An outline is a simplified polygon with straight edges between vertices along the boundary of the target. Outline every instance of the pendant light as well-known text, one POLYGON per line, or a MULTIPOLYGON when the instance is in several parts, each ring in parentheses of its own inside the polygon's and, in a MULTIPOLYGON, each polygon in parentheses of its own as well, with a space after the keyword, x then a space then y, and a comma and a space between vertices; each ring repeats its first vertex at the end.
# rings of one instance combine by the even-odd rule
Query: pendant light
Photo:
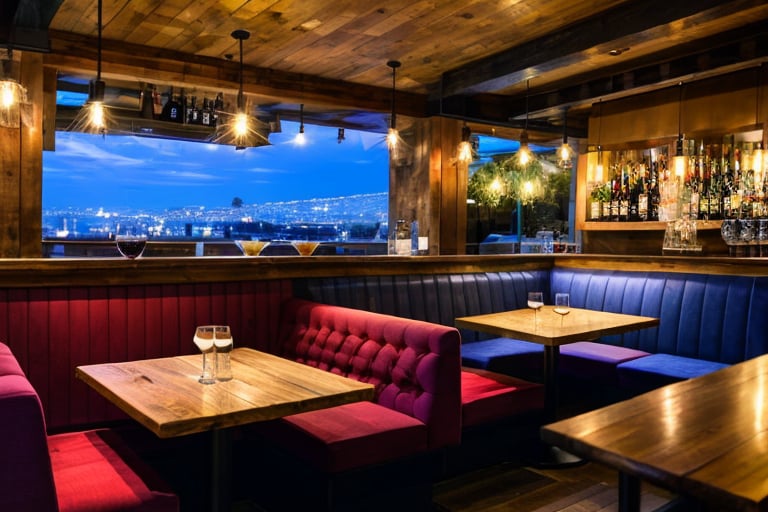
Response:
POLYGON ((102 59, 102 31, 103 27, 102 18, 102 0, 98 0, 97 5, 97 72, 95 80, 89 81, 88 98, 73 122, 72 130, 105 135, 109 124, 109 118, 107 109, 104 104, 105 84, 101 77, 102 59))
POLYGON ((304 105, 303 102, 300 106, 300 124, 299 131, 294 139, 294 143, 301 146, 305 145, 306 141, 304 122, 304 105))
POLYGON ((528 143, 528 132, 527 132, 529 113, 529 85, 530 79, 526 79, 526 115, 524 128, 520 135, 520 146, 518 152, 518 160, 521 166, 526 166, 531 161, 532 155, 528 143))
POLYGON ((233 121, 232 133, 234 136, 236 149, 244 149, 248 144, 248 140, 251 129, 251 119, 246 110, 243 88, 243 41, 249 39, 250 33, 245 30, 239 29, 232 32, 231 35, 239 44, 239 87, 237 99, 237 111, 233 121))
POLYGON ((401 66, 401 62, 396 60, 391 60, 386 63, 392 70, 392 84, 391 109, 390 127, 387 136, 387 144, 389 149, 392 150, 396 149, 399 138, 399 133, 396 126, 396 107, 395 109, 396 91, 395 85, 396 83, 396 69, 401 66))
POLYGON ((597 150, 597 163, 595 171, 595 182, 602 183, 604 178, 603 155, 602 156, 601 136, 602 114, 602 99, 600 99, 598 105, 598 127, 597 150))
POLYGON ((678 137, 676 143, 676 152, 673 161, 674 176, 681 177, 685 176, 687 168, 687 161, 684 152, 684 141, 681 127, 682 125, 682 94, 683 82, 678 83, 679 89, 678 114, 678 137))
POLYGON ((7 51, 7 60, 2 60, 2 68, 0 68, 0 126, 10 128, 18 128, 20 125, 20 103, 27 103, 26 93, 26 89, 10 77, 11 75, 10 71, 12 60, 12 51, 9 47, 7 51))
POLYGON ((569 167, 570 161, 572 155, 572 151, 568 143, 567 128, 567 108, 564 112, 563 121, 563 142, 561 146, 558 151, 560 165, 564 167, 569 167))
POLYGON ((472 146, 470 141, 471 135, 471 131, 465 121, 462 129, 462 133, 461 140, 458 146, 458 161, 464 163, 468 163, 472 161, 473 157, 472 146))

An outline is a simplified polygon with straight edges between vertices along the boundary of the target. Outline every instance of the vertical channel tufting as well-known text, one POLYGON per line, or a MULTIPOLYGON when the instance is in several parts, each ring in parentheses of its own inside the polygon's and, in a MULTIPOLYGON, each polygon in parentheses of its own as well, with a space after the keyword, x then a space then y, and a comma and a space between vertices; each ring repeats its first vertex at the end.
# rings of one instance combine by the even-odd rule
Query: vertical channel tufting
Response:
POLYGON ((701 351, 703 344, 699 343, 709 335, 700 331, 705 288, 706 277, 700 276, 685 276, 683 283, 680 314, 678 319, 679 325, 678 354, 690 357, 702 357, 701 351))
POLYGON ((726 349, 724 345, 723 328, 724 317, 726 306, 728 283, 726 277, 713 275, 707 278, 702 304, 700 323, 700 331, 702 338, 702 344, 701 357, 712 360, 721 360, 725 353, 726 349), (703 345, 712 343, 711 347, 703 345))
POLYGON ((653 352, 661 352, 675 355, 680 348, 680 318, 682 306, 682 299, 685 282, 681 277, 675 274, 667 274, 662 297, 662 305, 660 319, 660 329, 657 349, 653 352))
POLYGON ((724 354, 724 362, 739 361, 743 357, 744 351, 743 341, 747 328, 747 323, 749 316, 748 306, 753 286, 748 286, 750 278, 741 277, 734 280, 730 280, 727 297, 723 315, 723 338, 727 343, 724 354))
MULTIPOLYGON (((768 353, 768 278, 762 277, 753 278, 753 285, 751 297, 749 301, 750 306, 748 312, 748 324, 743 352, 739 354, 733 354, 730 352, 726 353, 723 360, 728 361, 727 358, 736 357, 740 360, 751 358, 768 353)), ((727 339, 724 335, 723 342, 727 339)))
POLYGON ((398 275, 393 277, 393 286, 395 299, 394 306, 388 313, 396 316, 405 317, 410 317, 411 305, 409 294, 408 281, 408 275, 398 275))

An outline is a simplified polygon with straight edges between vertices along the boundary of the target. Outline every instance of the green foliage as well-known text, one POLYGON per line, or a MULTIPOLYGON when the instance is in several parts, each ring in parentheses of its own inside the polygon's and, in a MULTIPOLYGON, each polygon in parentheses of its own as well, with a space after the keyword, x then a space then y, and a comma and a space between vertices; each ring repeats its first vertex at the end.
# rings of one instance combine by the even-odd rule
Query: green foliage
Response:
POLYGON ((242 201, 244 200, 239 197, 235 197, 232 199, 231 206, 235 208, 239 208, 243 206, 244 202, 242 201))
POLYGON ((470 176, 468 186, 468 198, 475 200, 479 205, 483 205, 495 208, 499 206, 504 198, 508 196, 509 183, 506 176, 507 172, 504 166, 497 162, 489 162, 480 167, 470 176))

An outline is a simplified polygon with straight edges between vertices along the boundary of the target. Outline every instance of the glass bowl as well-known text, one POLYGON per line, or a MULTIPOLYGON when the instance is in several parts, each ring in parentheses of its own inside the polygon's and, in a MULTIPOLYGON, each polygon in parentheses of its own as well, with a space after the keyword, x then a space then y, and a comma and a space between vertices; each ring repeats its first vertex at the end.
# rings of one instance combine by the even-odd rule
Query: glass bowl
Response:
POLYGON ((319 246, 319 242, 313 241, 291 241, 292 245, 301 256, 309 256, 313 254, 316 249, 319 246))
POLYGON ((239 249, 240 249, 244 256, 259 256, 263 250, 271 243, 269 241, 251 240, 236 240, 235 242, 239 249))

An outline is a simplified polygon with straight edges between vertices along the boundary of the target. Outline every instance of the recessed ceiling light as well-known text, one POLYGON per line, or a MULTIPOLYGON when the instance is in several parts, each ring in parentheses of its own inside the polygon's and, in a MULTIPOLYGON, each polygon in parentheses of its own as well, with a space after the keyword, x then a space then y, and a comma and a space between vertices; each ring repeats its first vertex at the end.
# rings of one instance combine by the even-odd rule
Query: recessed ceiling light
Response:
POLYGON ((611 49, 608 53, 609 55, 614 56, 618 56, 630 50, 629 46, 624 48, 618 49, 619 48, 611 49))

